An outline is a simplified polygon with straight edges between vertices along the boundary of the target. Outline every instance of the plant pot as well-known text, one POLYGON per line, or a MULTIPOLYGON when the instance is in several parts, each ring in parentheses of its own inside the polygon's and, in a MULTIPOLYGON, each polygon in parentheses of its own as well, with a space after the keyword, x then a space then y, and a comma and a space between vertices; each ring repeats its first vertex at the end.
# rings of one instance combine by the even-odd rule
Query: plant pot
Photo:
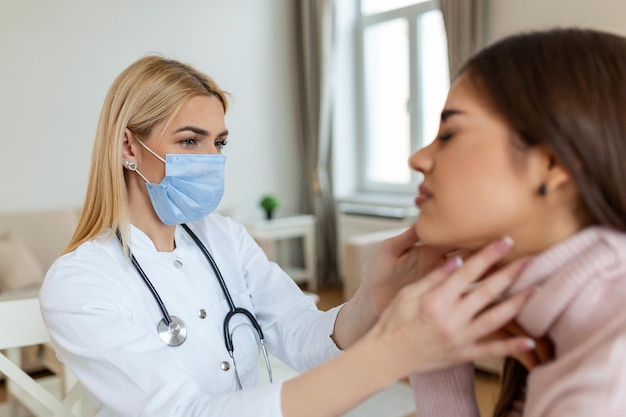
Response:
POLYGON ((266 220, 273 220, 274 210, 265 210, 266 220))

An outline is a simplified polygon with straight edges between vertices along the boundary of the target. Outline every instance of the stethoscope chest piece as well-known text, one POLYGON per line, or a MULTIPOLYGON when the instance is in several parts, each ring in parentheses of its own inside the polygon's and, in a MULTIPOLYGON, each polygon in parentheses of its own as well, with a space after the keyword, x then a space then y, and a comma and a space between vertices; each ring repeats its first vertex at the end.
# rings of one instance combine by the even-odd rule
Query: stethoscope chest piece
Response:
POLYGON ((187 335, 187 327, 183 320, 175 316, 170 316, 171 323, 167 324, 165 319, 161 319, 157 327, 158 332, 159 336, 167 345, 172 346, 178 346, 182 344, 186 339, 187 335))

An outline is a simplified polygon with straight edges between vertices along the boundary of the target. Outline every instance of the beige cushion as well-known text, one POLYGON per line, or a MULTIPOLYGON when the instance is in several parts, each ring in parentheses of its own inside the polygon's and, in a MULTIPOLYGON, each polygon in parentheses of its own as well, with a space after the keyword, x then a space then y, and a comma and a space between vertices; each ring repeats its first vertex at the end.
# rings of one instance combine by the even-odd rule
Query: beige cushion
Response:
POLYGON ((10 232, 6 232, 0 235, 0 291, 2 291, 40 284, 44 276, 44 272, 42 267, 31 250, 17 234, 10 232))

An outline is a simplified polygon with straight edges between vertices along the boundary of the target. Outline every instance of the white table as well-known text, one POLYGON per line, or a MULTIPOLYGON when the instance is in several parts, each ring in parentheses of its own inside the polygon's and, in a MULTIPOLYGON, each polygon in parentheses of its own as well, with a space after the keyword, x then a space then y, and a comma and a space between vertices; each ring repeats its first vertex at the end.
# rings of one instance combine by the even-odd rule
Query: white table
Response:
POLYGON ((288 217, 276 218, 269 220, 255 220, 242 222, 250 234, 264 251, 270 260, 277 262, 297 283, 306 282, 308 291, 317 291, 316 266, 316 234, 315 230, 316 220, 315 215, 297 215, 288 217), (284 259, 279 260, 278 245, 280 240, 300 238, 302 242, 304 267, 289 265, 288 261, 284 259))

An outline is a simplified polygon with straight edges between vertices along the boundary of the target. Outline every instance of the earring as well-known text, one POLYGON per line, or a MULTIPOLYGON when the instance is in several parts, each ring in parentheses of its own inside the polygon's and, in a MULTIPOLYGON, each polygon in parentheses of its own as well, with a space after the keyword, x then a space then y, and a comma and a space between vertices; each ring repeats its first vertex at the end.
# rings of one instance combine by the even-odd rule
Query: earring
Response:
POLYGON ((548 192, 547 185, 544 183, 543 182, 540 186, 538 191, 539 195, 544 196, 546 196, 548 192))
POLYGON ((134 161, 124 160, 124 163, 127 168, 128 169, 132 171, 136 171, 137 167, 137 163, 134 161))

